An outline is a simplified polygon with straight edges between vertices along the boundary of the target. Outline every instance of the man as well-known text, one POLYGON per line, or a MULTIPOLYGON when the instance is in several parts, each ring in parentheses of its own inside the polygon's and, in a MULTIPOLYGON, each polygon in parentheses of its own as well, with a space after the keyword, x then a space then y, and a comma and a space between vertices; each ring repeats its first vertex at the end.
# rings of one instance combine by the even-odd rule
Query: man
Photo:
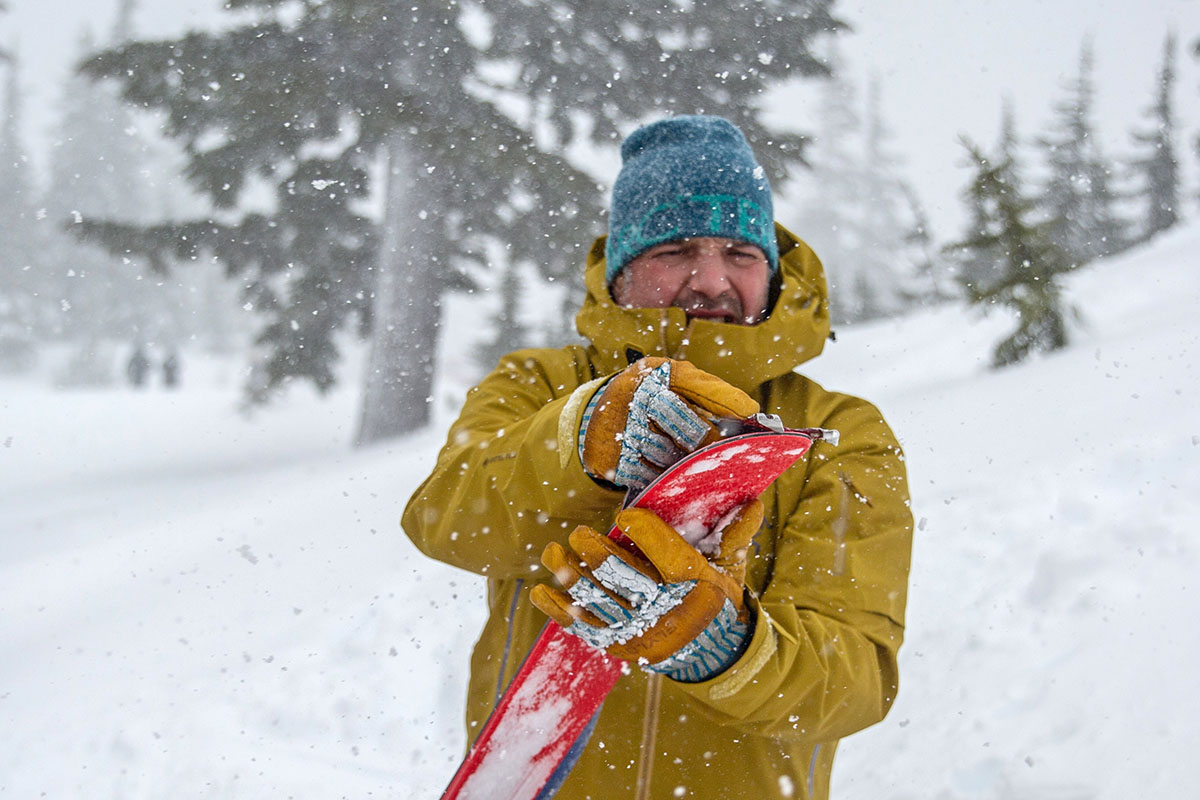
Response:
POLYGON ((467 722, 473 740, 546 620, 546 614, 584 638, 637 665, 610 694, 578 762, 559 791, 559 798, 825 798, 837 740, 884 718, 897 691, 896 654, 902 639, 912 525, 902 453, 878 411, 864 400, 827 391, 794 369, 820 353, 829 331, 829 309, 821 263, 804 243, 773 221, 771 190, 742 133, 725 119, 697 116, 671 118, 636 130, 622 145, 623 167, 614 186, 608 236, 592 246, 586 272, 588 295, 576 324, 590 345, 514 352, 470 393, 434 471, 409 502, 402 524, 419 549, 436 558, 488 577, 491 614, 472 657, 467 722), (627 489, 643 486, 673 460, 715 438, 714 419, 760 411, 778 414, 788 426, 838 429, 841 444, 820 443, 699 551, 649 513, 618 512, 627 489), (641 553, 613 544, 602 535, 616 520, 641 553))

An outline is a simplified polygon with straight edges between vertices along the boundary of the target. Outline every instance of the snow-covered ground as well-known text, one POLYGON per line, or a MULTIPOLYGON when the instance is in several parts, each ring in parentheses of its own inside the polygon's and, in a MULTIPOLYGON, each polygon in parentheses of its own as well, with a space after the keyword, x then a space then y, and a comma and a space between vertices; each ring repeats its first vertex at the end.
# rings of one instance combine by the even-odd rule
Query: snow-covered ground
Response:
MULTIPOLYGON (((55 391, 34 379, 0 381, 0 796, 78 798, 436 797, 464 745, 459 723, 468 651, 484 615, 481 580, 423 558, 397 525, 405 500, 429 469, 469 372, 454 341, 433 430, 363 451, 350 448, 357 395, 351 386, 322 401, 298 389, 276 406, 247 418, 237 412, 238 388, 227 364, 188 363, 183 389, 55 391)), ((1010 322, 947 306, 886 323, 848 329, 808 371, 830 387, 859 392, 879 404, 906 445, 918 525, 900 694, 887 721, 844 742, 835 771, 834 798, 946 799, 1189 797, 1200 783, 1200 696, 1193 670, 1200 661, 1200 555, 1194 521, 1200 518, 1200 269, 1200 226, 1072 277, 1069 294, 1084 313, 1072 349, 1004 372, 985 369, 990 347, 1010 322)))

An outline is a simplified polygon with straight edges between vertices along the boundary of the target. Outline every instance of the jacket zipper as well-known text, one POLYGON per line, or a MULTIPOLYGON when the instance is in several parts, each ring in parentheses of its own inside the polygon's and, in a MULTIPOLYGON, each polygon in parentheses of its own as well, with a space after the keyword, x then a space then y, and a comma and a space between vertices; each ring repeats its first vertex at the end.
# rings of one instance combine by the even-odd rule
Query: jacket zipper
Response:
POLYGON ((503 694, 505 686, 505 673, 511 648, 515 618, 516 609, 524 581, 518 578, 508 612, 507 617, 505 642, 502 651, 493 705, 494 708, 499 702, 503 694))

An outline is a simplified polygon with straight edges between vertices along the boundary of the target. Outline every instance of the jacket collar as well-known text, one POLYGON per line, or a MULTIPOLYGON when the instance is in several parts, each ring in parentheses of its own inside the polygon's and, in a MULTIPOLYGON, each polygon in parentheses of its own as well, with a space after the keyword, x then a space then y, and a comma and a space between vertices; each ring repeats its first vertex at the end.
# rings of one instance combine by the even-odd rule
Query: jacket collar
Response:
POLYGON ((612 299, 605 280, 605 237, 598 238, 589 252, 585 277, 587 296, 576 318, 577 330, 591 342, 601 372, 613 373, 627 365, 627 351, 686 360, 752 394, 765 382, 784 375, 821 352, 830 329, 828 298, 822 264, 810 247, 780 225, 776 224, 782 282, 781 292, 768 318, 754 327, 703 320, 688 321, 682 309, 621 308, 612 299))

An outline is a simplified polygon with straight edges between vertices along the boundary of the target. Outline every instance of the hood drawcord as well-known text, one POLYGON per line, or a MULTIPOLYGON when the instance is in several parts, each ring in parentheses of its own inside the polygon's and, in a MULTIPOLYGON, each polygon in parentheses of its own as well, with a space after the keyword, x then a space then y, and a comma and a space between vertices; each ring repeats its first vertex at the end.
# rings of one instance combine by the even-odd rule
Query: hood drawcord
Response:
POLYGON ((659 333, 659 349, 663 356, 669 358, 668 346, 667 329, 669 325, 669 317, 666 309, 661 309, 659 316, 658 335, 659 333))
MULTIPOLYGON (((695 320, 689 317, 683 332, 679 347, 675 353, 668 356, 676 360, 686 360, 686 356, 695 320)), ((666 350, 665 337, 664 333, 664 353, 666 350)), ((664 311, 664 321, 666 319, 664 311)))
POLYGON ((654 673, 648 677, 646 692, 642 736, 638 764, 638 771, 634 799, 639 800, 647 800, 650 796, 651 781, 655 755, 657 726, 661 696, 663 675, 659 673, 654 673))

